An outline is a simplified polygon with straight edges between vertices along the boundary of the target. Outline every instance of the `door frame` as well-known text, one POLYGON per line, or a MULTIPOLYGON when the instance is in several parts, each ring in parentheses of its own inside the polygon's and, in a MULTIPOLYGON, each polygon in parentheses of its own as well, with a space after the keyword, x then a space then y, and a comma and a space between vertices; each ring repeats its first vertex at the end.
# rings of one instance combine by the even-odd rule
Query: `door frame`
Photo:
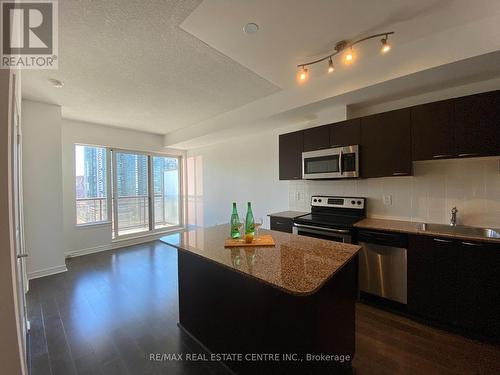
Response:
POLYGON ((11 223, 13 255, 15 264, 13 279, 17 296, 17 321, 20 332, 19 338, 21 341, 19 344, 24 370, 28 369, 28 361, 29 349, 28 345, 29 323, 27 316, 26 295, 29 283, 26 268, 26 258, 28 255, 26 252, 24 236, 24 229, 22 181, 22 150, 21 113, 19 106, 20 84, 20 73, 13 71, 11 78, 11 90, 9 122, 11 126, 9 128, 10 145, 9 149, 11 174, 9 183, 11 191, 10 197, 11 213, 11 223))
POLYGON ((183 187, 183 157, 180 155, 175 155, 167 153, 155 152, 127 149, 112 147, 108 147, 110 154, 111 169, 109 169, 110 178, 112 181, 111 195, 113 216, 112 217, 112 229, 114 237, 112 241, 118 241, 143 237, 172 231, 182 229, 184 225, 183 187), (117 195, 116 152, 143 155, 148 156, 148 183, 149 225, 149 230, 141 232, 123 235, 119 235, 118 230, 118 219, 117 214, 118 208, 116 199, 117 195), (166 229, 162 228, 158 229, 154 229, 154 197, 153 174, 153 157, 163 157, 174 158, 178 160, 178 168, 179 178, 178 189, 179 225, 173 226, 166 229))

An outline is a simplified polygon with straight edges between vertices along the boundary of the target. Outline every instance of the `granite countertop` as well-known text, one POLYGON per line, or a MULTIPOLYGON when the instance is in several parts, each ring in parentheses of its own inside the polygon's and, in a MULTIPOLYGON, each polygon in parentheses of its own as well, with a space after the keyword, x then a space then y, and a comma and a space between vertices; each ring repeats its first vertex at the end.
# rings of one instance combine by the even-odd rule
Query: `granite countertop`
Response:
POLYGON ((308 214, 308 212, 290 211, 284 211, 282 212, 268 214, 268 216, 284 218, 290 219, 294 219, 300 216, 302 216, 308 214))
POLYGON ((161 241, 178 249, 207 259, 230 269, 271 285, 293 295, 302 296, 314 294, 337 272, 355 256, 360 249, 360 246, 302 236, 281 232, 261 229, 262 234, 271 234, 276 244, 276 247, 252 247, 224 248, 224 240, 228 238, 230 230, 229 225, 221 225, 212 227, 188 230, 162 237, 161 241))
POLYGON ((358 228, 379 230, 383 231, 398 232, 423 235, 445 237, 453 238, 461 240, 467 240, 485 242, 489 242, 500 243, 500 239, 496 238, 490 238, 479 236, 469 235, 465 235, 457 233, 453 233, 442 231, 432 231, 428 230, 424 231, 420 229, 421 223, 415 222, 382 219, 366 218, 354 224, 354 227, 358 228))

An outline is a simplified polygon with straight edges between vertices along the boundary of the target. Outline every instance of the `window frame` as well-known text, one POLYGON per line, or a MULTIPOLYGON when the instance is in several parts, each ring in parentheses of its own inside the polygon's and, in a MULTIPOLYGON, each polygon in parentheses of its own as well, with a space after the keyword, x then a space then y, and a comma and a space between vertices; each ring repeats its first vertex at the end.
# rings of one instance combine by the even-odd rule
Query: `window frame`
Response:
POLYGON ((111 215, 110 217, 111 210, 111 206, 112 201, 111 198, 111 182, 110 169, 111 163, 110 156, 110 151, 108 147, 100 145, 80 143, 73 143, 73 187, 74 213, 73 218, 76 228, 82 228, 112 224, 111 215), (106 219, 100 221, 96 221, 91 223, 78 223, 77 214, 78 210, 77 208, 76 185, 76 147, 78 146, 100 148, 105 150, 106 160, 106 169, 105 173, 106 179, 106 202, 107 206, 106 215, 106 219))
POLYGON ((117 217, 116 191, 117 187, 116 174, 116 157, 114 156, 116 152, 146 155, 148 158, 148 167, 149 221, 149 231, 140 232, 123 235, 119 235, 118 230, 117 222, 110 219, 112 226, 112 242, 117 242, 125 240, 149 236, 162 233, 166 233, 184 228, 183 182, 183 159, 182 155, 175 155, 167 153, 147 151, 113 147, 109 147, 108 150, 110 154, 110 163, 111 167, 109 175, 113 179, 111 193, 111 205, 113 212, 113 217, 117 217), (154 205, 151 197, 154 197, 153 170, 153 156, 173 158, 178 160, 178 188, 179 194, 178 198, 179 216, 179 224, 171 227, 155 229, 154 224, 155 218, 154 205), (113 171, 112 177, 111 170, 113 171))

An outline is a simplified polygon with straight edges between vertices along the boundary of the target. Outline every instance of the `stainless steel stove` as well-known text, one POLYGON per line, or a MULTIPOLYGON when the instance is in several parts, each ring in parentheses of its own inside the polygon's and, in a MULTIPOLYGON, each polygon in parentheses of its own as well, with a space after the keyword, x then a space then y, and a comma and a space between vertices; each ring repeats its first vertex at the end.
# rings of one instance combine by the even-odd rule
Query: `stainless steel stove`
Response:
POLYGON ((301 235, 347 243, 353 243, 353 224, 366 217, 366 198, 356 197, 326 196, 311 196, 311 213, 294 219, 293 229, 293 233, 301 235))

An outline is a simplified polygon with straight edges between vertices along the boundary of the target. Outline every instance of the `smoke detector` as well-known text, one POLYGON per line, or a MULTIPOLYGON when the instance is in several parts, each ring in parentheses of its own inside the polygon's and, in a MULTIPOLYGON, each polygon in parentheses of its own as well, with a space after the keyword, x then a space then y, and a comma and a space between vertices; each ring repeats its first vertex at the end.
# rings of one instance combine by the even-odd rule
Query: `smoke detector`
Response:
POLYGON ((251 22, 246 24, 243 29, 246 34, 252 34, 256 33, 259 29, 259 25, 255 23, 251 22))
POLYGON ((64 85, 65 84, 61 81, 54 78, 49 78, 48 80, 51 85, 55 88, 62 88, 64 85))

